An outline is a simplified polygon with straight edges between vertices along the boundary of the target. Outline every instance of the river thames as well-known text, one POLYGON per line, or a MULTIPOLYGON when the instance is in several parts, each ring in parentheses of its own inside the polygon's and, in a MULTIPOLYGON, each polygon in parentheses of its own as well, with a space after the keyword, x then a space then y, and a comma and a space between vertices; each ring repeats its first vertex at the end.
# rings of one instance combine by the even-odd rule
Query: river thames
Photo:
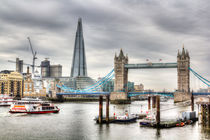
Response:
MULTIPOLYGON (((64 103, 57 103, 57 104, 61 110, 58 114, 41 114, 37 115, 17 114, 12 114, 8 113, 9 107, 0 107, 0 139, 3 140, 67 140, 135 140, 139 139, 146 140, 210 140, 210 130, 201 127, 203 126, 197 122, 195 124, 182 127, 178 127, 167 129, 158 129, 142 127, 139 126, 139 119, 136 123, 126 124, 113 124, 105 125, 107 124, 100 125, 95 123, 94 117, 98 115, 98 102, 68 102, 64 103)), ((147 101, 136 101, 129 105, 110 105, 110 115, 111 117, 115 111, 116 115, 124 114, 123 113, 126 109, 131 113, 140 113, 141 111, 145 112, 147 108, 147 101)), ((166 102, 161 102, 161 119, 176 119, 182 111, 190 111, 190 106, 184 107, 178 107, 174 105, 173 100, 170 100, 166 102)), ((105 112, 105 102, 104 104, 104 114, 105 112)))

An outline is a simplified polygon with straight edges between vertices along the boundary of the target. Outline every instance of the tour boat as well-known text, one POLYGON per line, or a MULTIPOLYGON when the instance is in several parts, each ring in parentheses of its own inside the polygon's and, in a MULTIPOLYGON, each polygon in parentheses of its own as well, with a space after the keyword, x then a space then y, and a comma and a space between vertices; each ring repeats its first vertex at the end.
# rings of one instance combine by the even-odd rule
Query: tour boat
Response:
POLYGON ((36 100, 38 101, 19 101, 11 105, 9 112, 12 113, 21 113, 34 114, 38 114, 53 113, 57 113, 61 110, 56 106, 54 106, 54 104, 44 101, 36 100))
POLYGON ((0 98, 0 106, 9 106, 16 101, 13 100, 13 97, 4 95, 1 95, 0 98))

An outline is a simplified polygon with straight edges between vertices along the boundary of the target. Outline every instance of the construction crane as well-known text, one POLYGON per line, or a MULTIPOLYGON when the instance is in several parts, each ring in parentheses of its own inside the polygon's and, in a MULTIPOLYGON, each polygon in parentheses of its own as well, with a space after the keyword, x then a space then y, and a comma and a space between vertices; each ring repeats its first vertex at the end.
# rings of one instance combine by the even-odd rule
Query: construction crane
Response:
MULTIPOLYGON (((29 66, 33 67, 32 66, 31 64, 23 63, 23 65, 29 66)), ((16 61, 10 60, 7 61, 11 63, 16 63, 16 61)), ((34 65, 34 67, 42 67, 40 66, 34 65)))
POLYGON ((32 54, 33 58, 33 62, 31 66, 32 66, 32 74, 34 74, 35 60, 38 58, 36 56, 37 52, 36 51, 34 52, 30 38, 31 37, 27 37, 27 38, 29 42, 30 47, 32 54))
MULTIPOLYGON (((23 63, 23 65, 29 66, 33 66, 31 64, 23 63)), ((16 63, 16 61, 8 60, 8 62, 12 63, 16 63)))
MULTIPOLYGON (((21 68, 21 66, 19 66, 21 64, 17 65, 17 60, 16 61, 8 60, 8 62, 10 62, 10 63, 16 63, 16 71, 22 73, 23 68, 21 68)), ((32 66, 31 64, 24 63, 22 62, 22 65, 26 65, 27 67, 32 66)), ((40 66, 36 66, 36 65, 34 67, 40 67, 40 66)), ((22 61, 23 61, 23 60, 22 61)))

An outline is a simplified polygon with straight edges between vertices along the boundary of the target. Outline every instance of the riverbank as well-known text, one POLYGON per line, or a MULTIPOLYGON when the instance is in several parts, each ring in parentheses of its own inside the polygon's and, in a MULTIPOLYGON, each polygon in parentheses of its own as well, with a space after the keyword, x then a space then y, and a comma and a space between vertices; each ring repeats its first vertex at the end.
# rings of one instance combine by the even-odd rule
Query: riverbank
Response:
POLYGON ((89 98, 85 97, 67 97, 60 99, 56 98, 52 98, 48 97, 47 99, 54 102, 95 102, 99 100, 98 97, 87 97, 89 98))

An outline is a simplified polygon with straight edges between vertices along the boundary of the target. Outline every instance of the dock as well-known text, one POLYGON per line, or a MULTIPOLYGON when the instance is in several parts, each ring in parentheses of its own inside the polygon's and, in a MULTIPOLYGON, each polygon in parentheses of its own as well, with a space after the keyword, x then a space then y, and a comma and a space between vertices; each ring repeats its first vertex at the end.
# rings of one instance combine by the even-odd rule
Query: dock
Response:
POLYGON ((157 123, 153 121, 148 121, 150 120, 146 121, 140 121, 140 125, 141 127, 145 127, 160 128, 167 128, 178 127, 182 127, 186 125, 189 125, 194 123, 198 120, 197 118, 193 120, 182 121, 176 120, 160 121, 160 122, 158 125, 157 123))

